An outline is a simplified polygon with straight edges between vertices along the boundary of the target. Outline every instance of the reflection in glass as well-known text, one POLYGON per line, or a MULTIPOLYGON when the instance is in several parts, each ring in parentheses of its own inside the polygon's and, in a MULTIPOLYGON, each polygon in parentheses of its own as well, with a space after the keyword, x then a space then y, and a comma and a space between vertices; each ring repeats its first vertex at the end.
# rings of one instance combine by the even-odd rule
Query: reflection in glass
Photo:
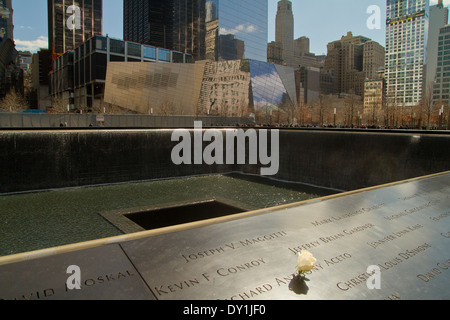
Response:
POLYGON ((110 39, 110 51, 114 53, 124 54, 125 52, 125 43, 122 41, 114 39, 110 39))
POLYGON ((133 56, 140 57, 141 55, 141 45, 136 43, 127 42, 127 54, 133 56))
POLYGON ((144 58, 152 59, 156 59, 156 47, 144 46, 143 50, 143 54, 144 58))
MULTIPOLYGON (((257 112, 271 116, 274 112, 289 113, 289 108, 293 108, 292 98, 289 94, 289 87, 295 88, 294 70, 290 68, 279 70, 272 64, 254 60, 245 59, 228 61, 201 61, 194 64, 166 63, 149 63, 137 64, 132 67, 126 64, 108 64, 108 73, 105 97, 105 102, 114 103, 122 107, 146 114, 153 109, 153 114, 176 115, 191 115, 235 117, 246 117, 250 114, 257 112)), ((177 54, 173 51, 173 60, 178 60, 177 54)))
POLYGON ((250 60, 251 80, 252 81, 253 95, 255 110, 261 110, 264 112, 276 111, 280 108, 287 107, 286 103, 291 103, 287 92, 274 65, 269 63, 266 63, 254 60, 250 60))
POLYGON ((97 36, 95 37, 96 43, 96 49, 99 50, 106 51, 107 49, 107 39, 105 37, 97 36))
POLYGON ((162 49, 158 49, 158 59, 162 61, 165 61, 170 62, 170 58, 171 52, 168 50, 162 49))
POLYGON ((226 116, 244 116, 247 112, 251 102, 249 97, 250 85, 250 73, 248 67, 245 67, 246 62, 238 60, 235 61, 208 62, 205 67, 198 109, 204 114, 226 116))
POLYGON ((183 62, 184 57, 182 53, 178 52, 172 52, 172 59, 173 61, 171 62, 178 63, 183 63, 184 61, 183 62))
POLYGON ((207 59, 217 61, 228 60, 251 59, 267 62, 268 25, 268 5, 267 0, 254 0, 250 1, 234 0, 195 0, 187 2, 183 0, 174 0, 173 27, 173 50, 192 54, 197 61, 207 59))
POLYGON ((268 7, 267 0, 255 0, 251 1, 231 0, 219 0, 219 60, 236 59, 252 59, 262 61, 267 61, 268 23, 268 7))

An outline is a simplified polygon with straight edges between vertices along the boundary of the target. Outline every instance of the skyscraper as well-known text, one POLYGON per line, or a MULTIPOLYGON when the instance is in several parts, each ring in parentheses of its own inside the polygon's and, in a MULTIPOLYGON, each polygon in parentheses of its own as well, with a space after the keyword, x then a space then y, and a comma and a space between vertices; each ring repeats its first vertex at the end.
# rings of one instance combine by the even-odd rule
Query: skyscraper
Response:
POLYGON ((438 55, 439 59, 438 66, 436 70, 436 76, 434 80, 433 93, 433 103, 439 102, 449 104, 450 102, 450 66, 448 61, 450 61, 450 46, 445 44, 445 42, 450 43, 450 25, 447 25, 440 29, 439 38, 438 55), (445 62, 447 65, 444 65, 445 62))
POLYGON ((275 25, 276 23, 275 37, 275 41, 268 44, 268 62, 289 66, 297 70, 300 67, 305 67, 322 68, 324 59, 310 52, 310 39, 304 36, 294 40, 294 26, 293 3, 287 0, 281 0, 278 3, 275 25))
POLYGON ((322 73, 329 75, 333 80, 333 87, 331 93, 337 94, 346 93, 353 93, 359 96, 363 96, 364 92, 364 80, 366 76, 364 72, 364 54, 365 44, 372 42, 369 38, 362 36, 355 36, 349 31, 346 36, 344 36, 339 40, 329 43, 327 47, 328 52, 322 73))
POLYGON ((13 17, 12 0, 0 0, 0 42, 2 42, 7 39, 9 39, 13 40, 13 17))
POLYGON ((414 106, 418 104, 422 98, 424 86, 425 78, 426 51, 428 39, 429 19, 429 0, 387 0, 386 44, 386 63, 385 67, 387 102, 392 105, 397 106, 414 106))
POLYGON ((217 61, 247 58, 263 61, 267 60, 268 5, 266 0, 242 1, 238 0, 124 0, 124 39, 153 45, 191 54, 195 60, 203 60, 208 59, 217 61), (152 26, 151 21, 155 22, 160 27, 152 26))
POLYGON ((294 18, 292 9, 292 5, 291 1, 286 0, 278 1, 278 8, 276 18, 276 30, 275 41, 281 45, 282 53, 282 57, 285 63, 286 64, 290 64, 294 56, 294 18))
POLYGON ((124 0, 124 40, 170 49, 172 48, 173 44, 172 36, 173 32, 173 21, 172 17, 173 9, 173 1, 161 0, 124 0))
POLYGON ((385 50, 383 46, 378 43, 374 41, 369 41, 364 44, 363 70, 366 79, 377 79, 379 76, 379 70, 380 68, 384 69, 385 57, 385 50))
POLYGON ((49 39, 49 49, 51 50, 53 58, 75 48, 93 36, 102 34, 102 22, 103 0, 48 0, 48 17, 49 39))
POLYGON ((438 52, 440 31, 448 22, 449 10, 443 6, 443 1, 439 0, 438 4, 430 7, 430 16, 428 38, 427 52, 426 75, 426 79, 425 90, 429 90, 430 96, 431 94, 432 87, 436 76, 436 72, 438 63, 438 52))

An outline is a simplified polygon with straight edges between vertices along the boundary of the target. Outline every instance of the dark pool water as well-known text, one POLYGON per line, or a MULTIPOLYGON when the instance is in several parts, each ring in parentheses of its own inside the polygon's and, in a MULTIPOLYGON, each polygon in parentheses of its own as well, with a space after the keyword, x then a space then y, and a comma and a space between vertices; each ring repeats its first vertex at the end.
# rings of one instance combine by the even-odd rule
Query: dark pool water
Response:
POLYGON ((121 231, 101 216, 98 212, 156 205, 172 205, 176 203, 218 198, 227 199, 249 209, 260 209, 302 201, 330 194, 330 191, 301 185, 274 181, 266 178, 237 175, 214 175, 206 176, 92 187, 48 191, 44 192, 0 196, 0 256, 8 255, 115 236, 122 235, 121 231))

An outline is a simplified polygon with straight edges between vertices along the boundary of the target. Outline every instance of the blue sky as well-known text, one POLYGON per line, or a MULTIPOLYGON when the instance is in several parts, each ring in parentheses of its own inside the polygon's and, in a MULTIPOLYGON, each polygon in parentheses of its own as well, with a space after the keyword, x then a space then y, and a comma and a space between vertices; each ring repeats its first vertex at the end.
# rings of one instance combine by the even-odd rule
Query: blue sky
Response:
MULTIPOLYGON (((385 46, 385 14, 386 0, 322 0, 318 1, 306 0, 293 0, 293 5, 295 24, 295 38, 306 36, 310 38, 311 52, 318 54, 326 54, 326 43, 339 39, 349 31, 356 35, 362 35, 370 38, 385 46), (372 30, 368 28, 366 23, 370 16, 366 11, 370 5, 378 5, 381 9, 381 28, 372 30)), ((18 50, 28 50, 35 52, 41 47, 47 47, 48 28, 47 23, 47 0, 13 0, 14 18, 14 36, 18 50)), ((123 26, 122 22, 123 0, 103 0, 103 15, 104 21, 103 26, 104 34, 121 39, 123 38, 123 26)), ((275 37, 275 19, 277 8, 277 0, 269 0, 269 32, 268 37, 269 41, 273 41, 275 37)), ((444 0, 445 5, 450 4, 450 0, 444 0)), ((432 5, 438 0, 431 0, 432 5)))

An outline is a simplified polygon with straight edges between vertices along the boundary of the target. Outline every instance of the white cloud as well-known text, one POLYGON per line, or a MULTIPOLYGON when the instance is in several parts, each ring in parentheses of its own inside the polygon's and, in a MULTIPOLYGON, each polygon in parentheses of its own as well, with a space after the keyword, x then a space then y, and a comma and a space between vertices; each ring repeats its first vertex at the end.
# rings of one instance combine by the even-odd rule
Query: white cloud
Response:
POLYGON ((38 39, 34 40, 25 40, 15 39, 16 50, 21 51, 25 51, 36 52, 41 48, 48 48, 48 38, 44 36, 40 36, 38 39))
POLYGON ((252 77, 252 83, 255 106, 258 108, 269 105, 278 104, 281 100, 285 91, 284 87, 278 74, 274 70, 273 72, 252 77))
POLYGON ((235 35, 238 33, 244 32, 245 33, 252 33, 257 31, 257 27, 251 24, 243 25, 245 24, 241 24, 231 29, 221 28, 220 29, 220 35, 225 35, 230 34, 235 35))
MULTIPOLYGON (((450 4, 450 0, 444 0, 443 3, 445 7, 449 6, 450 4)), ((430 3, 430 5, 436 5, 438 2, 438 0, 431 0, 430 3)))

